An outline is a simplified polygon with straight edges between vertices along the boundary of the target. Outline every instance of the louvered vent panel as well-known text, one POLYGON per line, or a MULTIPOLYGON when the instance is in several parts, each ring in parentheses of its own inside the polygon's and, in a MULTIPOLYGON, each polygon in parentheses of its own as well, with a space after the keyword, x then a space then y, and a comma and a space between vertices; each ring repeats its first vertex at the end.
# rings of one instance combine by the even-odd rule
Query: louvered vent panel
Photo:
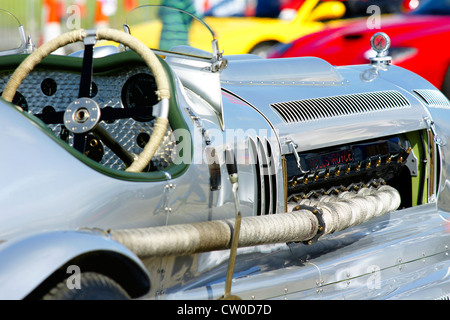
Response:
POLYGON ((271 104, 271 106, 281 117, 286 123, 293 123, 324 119, 366 113, 375 112, 393 109, 407 108, 411 106, 409 101, 398 91, 381 91, 377 92, 371 92, 321 98, 308 99, 278 103, 271 104))
POLYGON ((446 97, 439 91, 438 90, 426 89, 420 89, 412 91, 415 93, 421 98, 431 107, 450 108, 450 103, 446 97))

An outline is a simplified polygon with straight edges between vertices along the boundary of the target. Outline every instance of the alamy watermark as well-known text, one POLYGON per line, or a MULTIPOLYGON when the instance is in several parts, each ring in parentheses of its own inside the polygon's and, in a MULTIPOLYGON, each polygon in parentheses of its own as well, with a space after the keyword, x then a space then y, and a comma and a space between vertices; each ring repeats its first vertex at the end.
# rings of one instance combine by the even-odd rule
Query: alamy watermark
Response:
POLYGON ((240 165, 253 165, 260 164, 261 168, 265 170, 264 174, 273 174, 275 169, 279 166, 278 157, 275 155, 276 149, 270 147, 278 141, 276 131, 265 129, 228 129, 224 130, 212 128, 213 129, 203 130, 194 129, 192 132, 186 129, 177 129, 173 131, 171 139, 177 141, 177 145, 172 151, 171 157, 174 164, 220 164, 224 163, 229 164, 233 162, 240 165), (225 154, 225 148, 230 148, 234 155, 234 159, 226 159, 225 154))
POLYGON ((68 289, 72 290, 73 289, 77 289, 77 290, 81 289, 81 270, 79 266, 75 265, 69 265, 66 270, 66 273, 71 275, 67 278, 66 283, 66 285, 68 289))
POLYGON ((379 6, 375 5, 371 5, 367 7, 366 13, 371 15, 367 19, 366 25, 368 29, 381 29, 381 9, 379 6))
POLYGON ((76 30, 81 28, 81 7, 78 5, 71 5, 69 6, 68 6, 66 11, 67 15, 66 22, 66 26, 68 30, 76 30))

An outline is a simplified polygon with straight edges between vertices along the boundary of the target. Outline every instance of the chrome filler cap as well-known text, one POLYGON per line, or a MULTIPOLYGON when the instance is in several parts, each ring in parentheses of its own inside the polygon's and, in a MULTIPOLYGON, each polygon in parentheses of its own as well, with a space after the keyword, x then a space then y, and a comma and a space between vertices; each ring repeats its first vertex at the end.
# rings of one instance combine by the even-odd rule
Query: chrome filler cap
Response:
POLYGON ((371 64, 376 65, 389 65, 391 62, 391 57, 387 55, 391 44, 391 40, 387 34, 383 32, 376 32, 371 38, 370 43, 373 50, 377 53, 375 57, 370 57, 371 64))

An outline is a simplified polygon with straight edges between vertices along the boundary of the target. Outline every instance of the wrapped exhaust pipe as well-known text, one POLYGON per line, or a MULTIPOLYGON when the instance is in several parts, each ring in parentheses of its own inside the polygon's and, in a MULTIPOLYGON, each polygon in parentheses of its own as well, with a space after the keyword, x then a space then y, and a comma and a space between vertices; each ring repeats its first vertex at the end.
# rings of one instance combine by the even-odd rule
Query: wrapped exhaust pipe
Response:
MULTIPOLYGON (((294 211, 263 216, 256 216, 242 217, 239 238, 238 247, 244 247, 287 242, 307 242, 320 236, 342 230, 365 222, 373 218, 395 210, 400 206, 400 196, 397 190, 386 185, 378 188, 362 188, 359 193, 343 192, 339 197, 331 196, 324 196, 317 200, 306 200, 301 203, 288 205, 294 211), (305 204, 309 207, 301 207, 305 204)), ((231 247, 232 233, 235 219, 230 219, 175 225, 134 229, 112 230, 108 231, 112 238, 122 244, 141 257, 158 257, 176 255, 182 255, 227 249, 231 247)))

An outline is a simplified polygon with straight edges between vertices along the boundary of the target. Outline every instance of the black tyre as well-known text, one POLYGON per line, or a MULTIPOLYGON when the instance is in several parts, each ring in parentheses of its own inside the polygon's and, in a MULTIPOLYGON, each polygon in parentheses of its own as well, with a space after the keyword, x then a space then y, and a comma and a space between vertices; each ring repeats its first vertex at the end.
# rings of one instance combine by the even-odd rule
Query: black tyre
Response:
POLYGON ((112 279, 101 274, 90 272, 80 273, 80 288, 70 288, 66 280, 59 283, 44 296, 42 300, 128 300, 130 297, 123 288, 112 279))

